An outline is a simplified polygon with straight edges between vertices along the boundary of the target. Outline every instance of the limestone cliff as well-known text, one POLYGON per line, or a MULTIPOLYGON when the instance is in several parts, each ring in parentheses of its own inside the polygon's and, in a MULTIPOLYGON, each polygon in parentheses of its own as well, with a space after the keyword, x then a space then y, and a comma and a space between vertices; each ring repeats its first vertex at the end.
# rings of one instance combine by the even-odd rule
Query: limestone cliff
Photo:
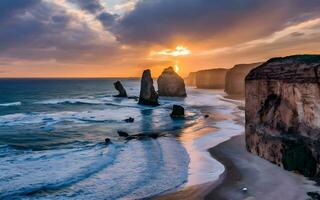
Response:
POLYGON ((196 76, 197 72, 193 72, 189 73, 189 74, 187 78, 185 78, 185 82, 187 86, 196 86, 196 76))
POLYGON ((320 169, 320 63, 320 55, 298 55, 281 58, 274 58, 254 69, 247 75, 245 84, 246 90, 246 144, 248 151, 256 154, 286 169, 299 172, 305 176, 312 177, 319 175, 320 169))
POLYGON ((235 95, 244 96, 245 92, 245 79, 246 75, 250 72, 250 70, 262 64, 263 63, 254 63, 250 64, 240 64, 236 65, 227 72, 225 82, 225 92, 230 95, 235 95))
POLYGON ((198 71, 196 75, 196 86, 197 88, 210 89, 224 89, 225 85, 225 79, 228 69, 220 68, 216 69, 213 69, 198 71))
POLYGON ((174 71, 172 67, 169 67, 165 69, 159 77, 157 81, 158 85, 158 92, 159 96, 181 97, 186 97, 186 92, 184 80, 174 71))

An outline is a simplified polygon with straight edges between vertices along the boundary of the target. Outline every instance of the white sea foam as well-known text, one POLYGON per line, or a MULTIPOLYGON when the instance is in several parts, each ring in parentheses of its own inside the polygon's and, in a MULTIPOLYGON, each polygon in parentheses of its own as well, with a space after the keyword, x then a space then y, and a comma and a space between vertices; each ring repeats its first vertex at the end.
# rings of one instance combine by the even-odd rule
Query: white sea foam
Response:
POLYGON ((0 108, 2 105, 2 107, 15 106, 19 106, 23 103, 19 102, 12 102, 8 103, 4 103, 0 104, 0 108))
MULTIPOLYGON (((178 139, 171 137, 158 138, 157 140, 134 140, 124 144, 118 141, 107 147, 100 144, 90 147, 78 145, 71 149, 56 149, 39 151, 12 150, 9 145, 0 146, 0 172, 0 198, 17 197, 21 194, 24 199, 137 199, 150 197, 178 187, 185 183, 192 185, 209 182, 217 179, 224 170, 224 166, 210 156, 206 150, 233 136, 241 133, 243 128, 230 119, 214 123, 220 130, 201 137, 197 137, 182 144, 178 139), (27 197, 27 193, 33 193, 27 197)), ((103 122, 109 122, 116 123, 128 117, 134 117, 137 122, 144 120, 143 115, 149 116, 145 122, 148 126, 153 125, 156 129, 169 123, 164 120, 171 120, 169 115, 172 104, 180 104, 185 106, 187 112, 197 113, 198 107, 212 106, 217 112, 231 115, 234 111, 239 111, 234 103, 221 100, 223 93, 201 90, 191 90, 187 99, 161 99, 161 107, 147 107, 138 105, 134 100, 120 99, 110 97, 79 99, 60 99, 37 102, 39 104, 88 104, 88 109, 91 104, 105 105, 105 109, 100 110, 74 111, 19 113, 0 116, 0 125, 10 126, 40 124, 46 127, 62 122, 71 122, 81 124, 89 124, 103 122)))
MULTIPOLYGON (((197 129, 188 133, 191 134, 188 138, 194 138, 191 140, 187 140, 183 142, 184 146, 188 151, 190 156, 189 175, 188 179, 187 186, 197 185, 218 180, 219 176, 223 173, 225 169, 223 165, 213 158, 207 150, 229 139, 234 136, 242 134, 244 131, 244 127, 238 124, 231 118, 222 121, 214 122, 213 126, 219 129, 219 130, 209 133, 200 137, 195 134, 198 134, 197 129)), ((199 106, 209 106, 213 108, 215 113, 219 113, 225 115, 232 116, 236 112, 240 114, 244 112, 238 109, 238 104, 244 103, 240 101, 227 101, 222 97, 223 93, 214 91, 208 91, 204 90, 203 92, 195 91, 195 95, 193 92, 189 92, 195 96, 188 95, 191 97, 186 103, 189 104, 199 106), (197 101, 197 97, 199 97, 199 101, 197 101)))
POLYGON ((140 115, 139 110, 135 109, 124 108, 120 108, 114 109, 108 108, 106 109, 100 110, 78 111, 80 112, 70 111, 65 111, 50 113, 41 112, 29 113, 18 113, 0 116, 0 125, 12 126, 30 124, 45 124, 50 125, 61 122, 87 123, 94 122, 104 122, 108 121, 113 122, 122 121, 122 120, 131 116, 140 115))
POLYGON ((106 103, 102 101, 97 99, 86 99, 76 98, 74 98, 69 99, 53 99, 41 101, 35 102, 37 104, 44 104, 48 105, 53 104, 102 104, 106 103))
POLYGON ((189 163, 188 155, 179 142, 174 138, 161 138, 157 140, 131 141, 125 145, 115 144, 107 147, 102 145, 97 145, 93 147, 86 147, 74 149, 65 149, 34 152, 27 152, 24 154, 14 154, 4 157, 0 157, 1 164, 0 169, 0 198, 18 198, 22 195, 24 199, 63 199, 67 198, 76 199, 138 199, 147 197, 158 194, 179 186, 187 181, 188 161, 189 163), (34 195, 26 196, 31 193, 34 195))

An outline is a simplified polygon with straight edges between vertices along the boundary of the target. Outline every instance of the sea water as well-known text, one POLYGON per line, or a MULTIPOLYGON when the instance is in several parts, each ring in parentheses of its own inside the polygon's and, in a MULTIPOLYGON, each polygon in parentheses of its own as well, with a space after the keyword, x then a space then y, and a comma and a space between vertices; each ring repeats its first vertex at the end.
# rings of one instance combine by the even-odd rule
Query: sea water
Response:
MULTIPOLYGON (((195 185, 214 180, 223 170, 223 166, 219 165, 206 154, 206 148, 210 148, 209 139, 198 138, 187 141, 181 139, 183 134, 193 134, 186 131, 193 127, 202 128, 209 126, 217 126, 223 130, 224 125, 234 128, 234 132, 223 132, 219 134, 212 133, 211 141, 214 143, 216 136, 216 143, 235 134, 241 133, 232 121, 214 122, 206 123, 203 117, 203 111, 209 108, 223 112, 233 112, 237 109, 234 103, 223 101, 222 92, 218 92, 188 88, 188 98, 160 98, 160 107, 151 107, 138 105, 135 98, 122 98, 112 97, 117 93, 112 86, 116 79, 0 79, 0 199, 11 199, 15 198, 32 199, 138 199, 157 195, 191 183, 201 176, 209 178, 194 182, 195 185), (127 141, 117 135, 119 130, 132 134, 145 133, 160 133, 165 135, 157 139, 148 139, 127 141), (186 109, 186 120, 174 120, 170 118, 171 109, 173 104, 183 105, 186 109), (194 166, 194 155, 191 151, 200 153, 205 158, 196 166, 206 166, 200 173, 194 166), (134 123, 126 123, 124 120, 130 117, 135 118, 134 123), (104 138, 110 138, 112 143, 107 146, 104 142, 104 138)), ((136 79, 120 79, 130 96, 138 96, 140 87, 140 80, 136 79)))

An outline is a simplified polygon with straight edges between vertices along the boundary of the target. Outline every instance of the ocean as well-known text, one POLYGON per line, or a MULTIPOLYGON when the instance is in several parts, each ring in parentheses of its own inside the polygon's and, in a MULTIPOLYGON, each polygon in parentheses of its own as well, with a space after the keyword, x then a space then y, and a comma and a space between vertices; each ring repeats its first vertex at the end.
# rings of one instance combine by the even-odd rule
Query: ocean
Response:
MULTIPOLYGON (((228 117, 222 120, 204 119, 204 113, 218 113, 223 115, 230 116, 236 113, 243 115, 237 106, 237 102, 225 101, 223 91, 198 90, 193 88, 187 88, 188 98, 160 98, 160 107, 151 107, 138 105, 135 98, 117 98, 112 96, 117 94, 112 83, 119 79, 0 79, 0 199, 138 199, 150 197, 188 185, 205 183, 217 179, 224 169, 222 165, 209 156, 207 149, 233 136, 241 133, 243 127, 237 124, 232 118, 228 117), (117 135, 117 131, 125 131, 131 134, 146 133, 161 133, 165 136, 155 139, 132 140, 127 141, 117 135), (186 110, 186 118, 182 120, 174 120, 169 117, 173 103, 184 106, 186 110), (202 136, 196 135, 197 131, 208 127, 220 130, 202 136), (134 118, 134 123, 126 123, 124 120, 130 117, 134 118), (104 143, 105 138, 110 138, 112 143, 108 145, 104 143)), ((140 79, 120 79, 130 96, 138 96, 140 88, 140 79)))

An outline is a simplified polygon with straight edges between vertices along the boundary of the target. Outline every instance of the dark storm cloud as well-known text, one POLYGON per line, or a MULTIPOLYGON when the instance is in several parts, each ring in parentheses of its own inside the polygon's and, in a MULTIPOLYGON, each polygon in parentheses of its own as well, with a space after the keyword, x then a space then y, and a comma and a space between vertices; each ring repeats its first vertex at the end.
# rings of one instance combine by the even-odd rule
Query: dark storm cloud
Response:
POLYGON ((1 0, 0 3, 0 21, 6 19, 10 18, 13 15, 19 12, 20 13, 24 13, 27 9, 40 2, 40 0, 18 0, 20 1, 14 0, 1 0))
POLYGON ((101 4, 99 0, 69 0, 69 2, 76 4, 82 9, 87 11, 91 13, 96 13, 103 10, 103 6, 101 4))
POLYGON ((121 42, 128 43, 165 43, 177 36, 185 37, 194 40, 211 39, 217 36, 225 33, 230 34, 234 33, 233 38, 241 37, 242 32, 246 32, 243 37, 246 39, 252 39, 252 37, 260 37, 271 33, 282 28, 290 23, 293 23, 310 18, 319 13, 320 5, 320 1, 316 0, 270 0, 266 1, 248 0, 152 0, 141 0, 136 6, 134 10, 127 14, 118 21, 117 25, 113 27, 113 31, 121 42))
POLYGON ((116 20, 119 16, 116 14, 111 14, 107 12, 104 12, 100 14, 97 17, 98 21, 99 19, 100 21, 104 27, 108 30, 113 26, 116 20))
POLYGON ((89 25, 69 13, 62 7, 54 3, 54 1, 50 2, 30 0, 26 1, 18 0, 1 0, 0 7, 0 15, 5 14, 6 20, 0 20, 0 58, 11 58, 31 60, 48 60, 48 59, 68 61, 86 59, 94 60, 106 53, 112 54, 114 47, 104 42, 99 43, 95 41, 99 33, 91 29, 89 25), (20 3, 22 2, 30 2, 28 3, 20 3))

